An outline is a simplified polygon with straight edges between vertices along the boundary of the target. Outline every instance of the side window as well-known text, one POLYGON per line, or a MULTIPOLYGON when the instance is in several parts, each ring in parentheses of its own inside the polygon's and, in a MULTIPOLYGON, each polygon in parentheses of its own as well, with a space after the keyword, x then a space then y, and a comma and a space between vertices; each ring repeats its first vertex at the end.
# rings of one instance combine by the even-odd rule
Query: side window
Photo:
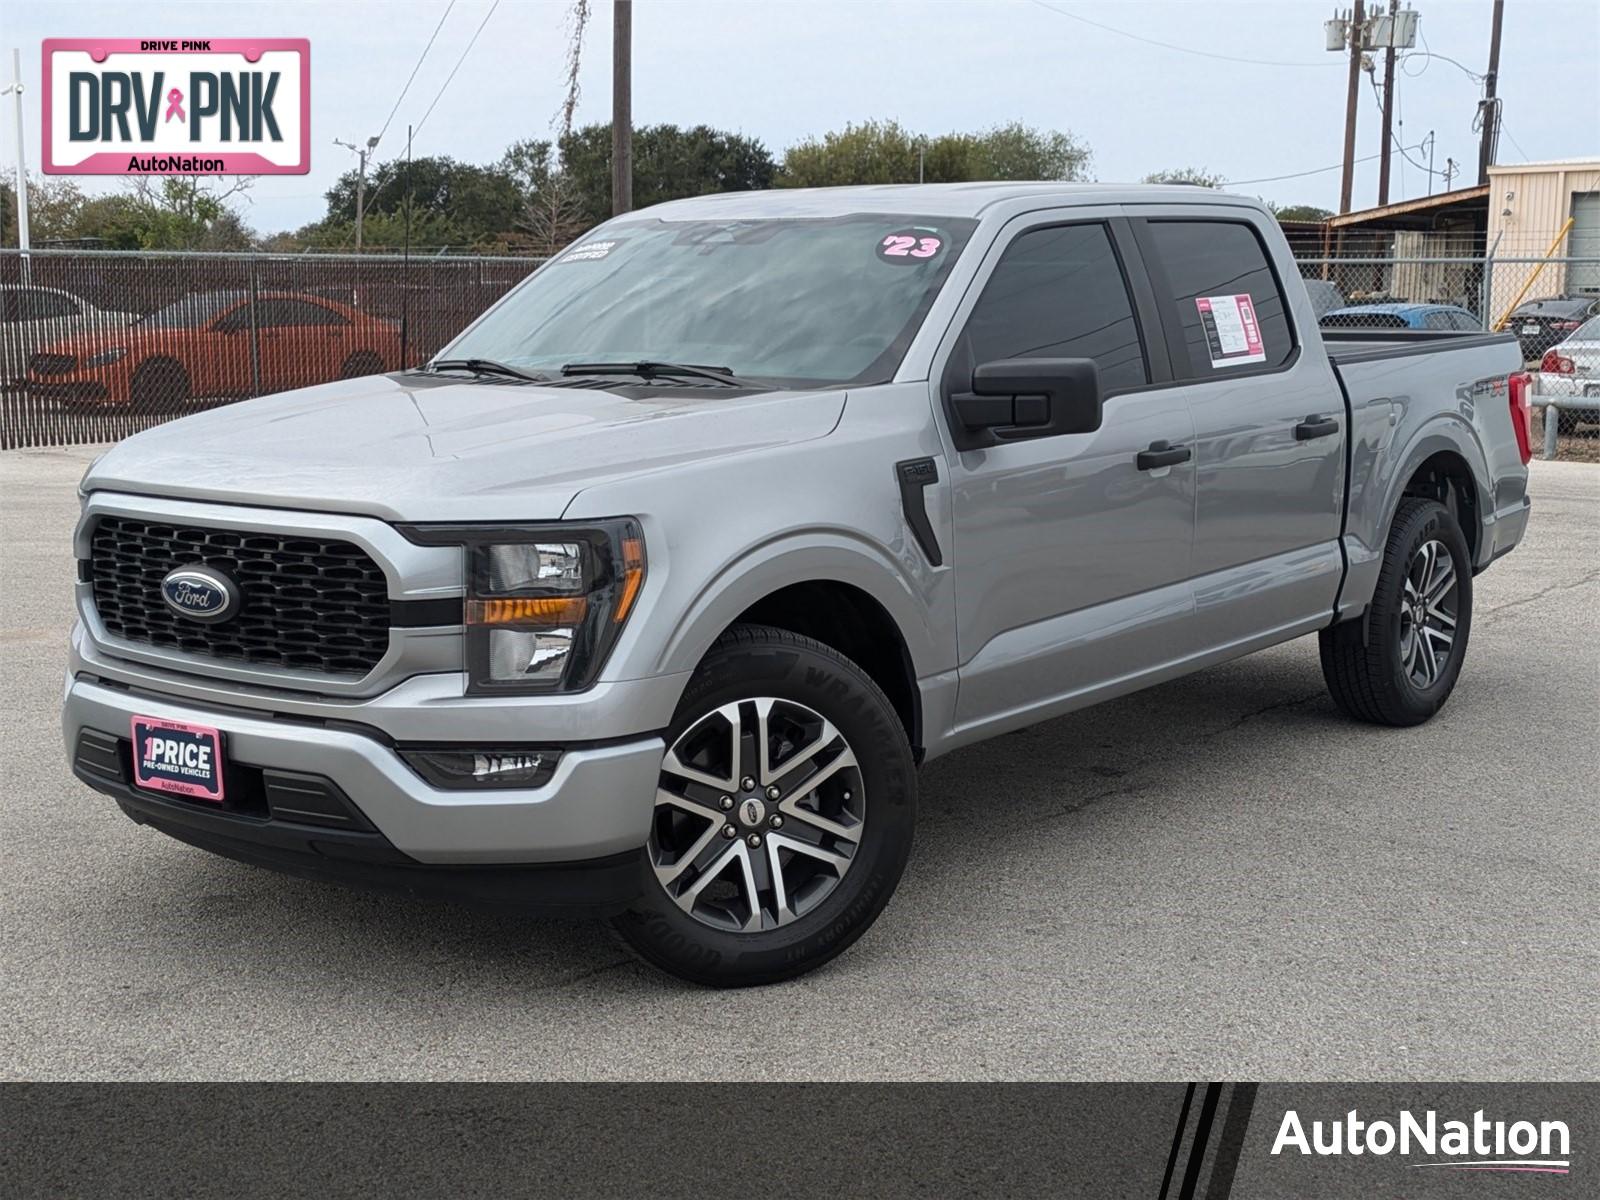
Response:
POLYGON ((1169 319, 1175 319, 1188 350, 1188 363, 1174 362, 1175 374, 1189 379, 1210 380, 1225 377, 1229 372, 1278 368, 1289 358, 1294 346, 1284 298, 1260 238, 1249 224, 1212 220, 1152 220, 1147 224, 1153 250, 1170 292, 1157 298, 1170 304, 1169 319), (1225 302, 1237 296, 1248 296, 1259 334, 1259 349, 1247 349, 1246 330, 1239 329, 1245 309, 1225 302), (1227 316, 1228 327, 1213 309, 1227 316))
POLYGON ((343 326, 349 323, 345 318, 331 310, 311 302, 287 299, 278 301, 274 324, 289 326, 343 326))
POLYGON ((78 315, 81 310, 78 304, 70 297, 57 293, 40 290, 22 292, 19 318, 26 321, 66 317, 78 315))
POLYGON ((1456 312, 1451 314, 1454 320, 1456 329, 1462 331, 1478 331, 1480 327, 1477 319, 1467 312, 1456 312))
POLYGON ((983 290, 952 355, 948 378, 958 391, 977 365, 995 360, 1029 357, 1091 357, 1099 367, 1102 390, 1110 392, 1144 386, 1149 378, 1139 329, 1125 281, 1106 226, 1096 223, 1039 228, 1020 234, 1006 249, 983 290))
POLYGON ((1424 328, 1431 330, 1449 330, 1454 328, 1453 321, 1453 315, 1440 311, 1424 314, 1424 328))

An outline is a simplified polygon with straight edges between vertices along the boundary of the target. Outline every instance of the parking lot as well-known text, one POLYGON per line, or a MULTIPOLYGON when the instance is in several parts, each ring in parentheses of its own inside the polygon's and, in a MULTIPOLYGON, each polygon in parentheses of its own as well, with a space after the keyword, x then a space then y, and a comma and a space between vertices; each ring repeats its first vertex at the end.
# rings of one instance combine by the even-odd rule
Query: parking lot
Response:
POLYGON ((66 772, 56 714, 70 607, 75 483, 95 447, 0 453, 0 643, 5 646, 0 787, 0 1071, 8 1078, 181 1079, 815 1079, 932 1078, 1573 1079, 1600 1076, 1594 1001, 1600 981, 1600 466, 1533 463, 1534 518, 1525 545, 1478 580, 1471 648, 1457 694, 1432 725, 1399 732, 1356 726, 1338 716, 1323 687, 1313 638, 956 754, 924 769, 918 849, 896 899, 860 944, 825 969, 786 985, 738 993, 702 992, 635 964, 596 924, 543 922, 343 891, 216 859, 137 826, 66 772))

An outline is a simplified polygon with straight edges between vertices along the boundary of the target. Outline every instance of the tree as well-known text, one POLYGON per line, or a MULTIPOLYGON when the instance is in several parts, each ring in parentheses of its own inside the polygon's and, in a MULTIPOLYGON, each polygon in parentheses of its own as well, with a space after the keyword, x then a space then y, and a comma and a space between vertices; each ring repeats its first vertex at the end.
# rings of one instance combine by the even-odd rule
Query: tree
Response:
MULTIPOLYGON (((375 168, 367 182, 363 242, 376 246, 398 246, 404 241, 390 241, 393 227, 378 218, 402 216, 409 204, 413 215, 412 244, 481 246, 499 240, 510 230, 520 199, 516 183, 503 169, 461 163, 447 156, 429 156, 411 160, 393 159, 375 168), (454 241, 432 241, 449 233, 454 241), (418 231, 428 229, 426 238, 418 231)), ((328 210, 322 221, 301 231, 307 236, 320 241, 330 233, 338 245, 353 241, 358 173, 352 170, 343 174, 326 194, 328 210)))
MULTIPOLYGON (((87 245, 113 249, 241 250, 251 248, 255 237, 228 200, 246 190, 253 180, 246 178, 231 179, 225 183, 197 177, 137 177, 124 191, 98 195, 86 195, 75 180, 55 177, 29 181, 30 233, 34 246, 87 245)), ((4 244, 16 246, 14 190, 6 186, 4 244)))
POLYGON ((1280 206, 1268 201, 1266 206, 1280 222, 1290 221, 1299 222, 1324 222, 1334 214, 1330 210, 1307 204, 1280 206))
POLYGON ((1228 182, 1224 176, 1201 167, 1183 167, 1156 172, 1143 177, 1142 182, 1148 184, 1187 184, 1210 188, 1220 188, 1228 182))
POLYGON ((932 138, 915 135, 893 120, 865 122, 800 142, 786 151, 777 183, 781 186, 802 187, 917 182, 957 182, 987 179, 1072 180, 1082 178, 1091 154, 1067 132, 1041 131, 1017 122, 978 133, 951 133, 932 138))
MULTIPOLYGON (((634 204, 640 208, 671 200, 718 192, 765 189, 772 185, 777 166, 761 141, 702 125, 685 129, 675 125, 663 124, 638 128, 633 134, 634 204)), ((579 208, 588 224, 596 224, 611 217, 611 127, 608 123, 583 126, 559 142, 560 171, 569 177, 579 208)))
POLYGON ((521 204, 514 220, 515 228, 527 237, 527 251, 540 256, 553 256, 583 233, 591 224, 578 184, 571 173, 560 169, 550 141, 526 140, 513 144, 502 158, 501 167, 515 182, 521 196, 521 204))

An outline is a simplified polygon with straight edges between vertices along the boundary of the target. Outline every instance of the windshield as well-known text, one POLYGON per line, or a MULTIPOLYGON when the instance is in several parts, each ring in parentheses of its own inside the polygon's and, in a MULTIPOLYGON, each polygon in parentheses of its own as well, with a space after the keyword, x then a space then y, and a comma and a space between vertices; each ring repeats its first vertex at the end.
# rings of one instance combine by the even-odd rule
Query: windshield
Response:
POLYGON ((243 290, 190 294, 163 308, 136 319, 132 324, 140 326, 159 328, 198 328, 226 310, 243 301, 248 296, 243 290))
POLYGON ((839 218, 696 221, 626 221, 595 231, 554 259, 438 356, 441 360, 486 359, 554 377, 565 364, 651 361, 724 367, 736 376, 793 388, 889 381, 923 318, 975 225, 973 220, 891 214, 859 214, 839 218))

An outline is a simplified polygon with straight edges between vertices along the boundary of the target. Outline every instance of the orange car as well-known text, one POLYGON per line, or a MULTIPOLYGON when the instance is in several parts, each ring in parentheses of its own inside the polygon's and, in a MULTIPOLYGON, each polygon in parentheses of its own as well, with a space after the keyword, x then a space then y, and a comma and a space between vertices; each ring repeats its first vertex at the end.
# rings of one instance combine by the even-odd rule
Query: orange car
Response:
POLYGON ((333 300, 293 293, 259 292, 253 304, 243 290, 194 293, 118 328, 62 339, 31 356, 24 384, 29 394, 83 403, 134 407, 146 411, 174 408, 189 399, 249 396, 397 369, 402 363, 398 325, 333 300))

